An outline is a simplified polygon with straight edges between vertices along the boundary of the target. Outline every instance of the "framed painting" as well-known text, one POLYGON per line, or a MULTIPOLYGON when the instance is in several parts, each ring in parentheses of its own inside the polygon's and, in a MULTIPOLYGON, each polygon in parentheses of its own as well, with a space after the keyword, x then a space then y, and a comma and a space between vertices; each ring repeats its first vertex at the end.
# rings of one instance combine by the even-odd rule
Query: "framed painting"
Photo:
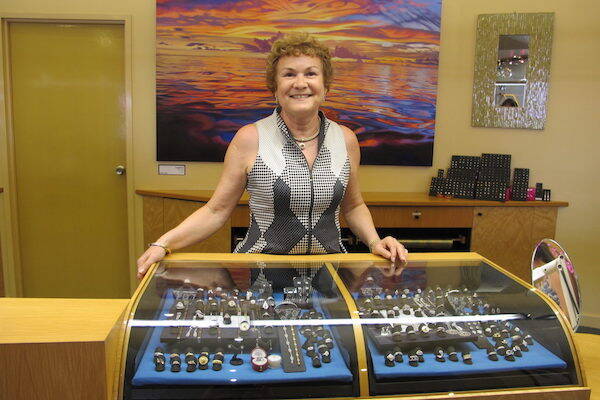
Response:
POLYGON ((222 162, 228 144, 239 128, 269 115, 276 105, 272 93, 267 89, 265 81, 265 59, 273 42, 284 34, 297 31, 307 32, 330 47, 333 56, 334 80, 322 109, 327 117, 352 129, 357 135, 361 147, 362 165, 383 165, 432 166, 435 127, 441 0, 353 0, 341 2, 334 0, 254 0, 250 1, 198 0, 157 0, 157 76, 156 81, 157 119, 157 161, 193 161, 222 162))

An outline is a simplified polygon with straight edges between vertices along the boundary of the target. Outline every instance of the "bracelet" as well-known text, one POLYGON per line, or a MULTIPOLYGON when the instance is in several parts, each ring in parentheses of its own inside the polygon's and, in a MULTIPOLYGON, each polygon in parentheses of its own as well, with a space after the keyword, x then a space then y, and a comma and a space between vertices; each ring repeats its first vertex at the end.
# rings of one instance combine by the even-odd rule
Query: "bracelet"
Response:
POLYGON ((157 242, 156 242, 148 244, 150 245, 147 246, 150 247, 154 246, 163 248, 165 250, 165 254, 168 255, 172 253, 171 249, 167 247, 167 246, 157 242))
POLYGON ((368 246, 370 252, 372 252, 372 248, 374 244, 382 240, 378 238, 379 239, 373 239, 367 243, 367 247, 368 246))

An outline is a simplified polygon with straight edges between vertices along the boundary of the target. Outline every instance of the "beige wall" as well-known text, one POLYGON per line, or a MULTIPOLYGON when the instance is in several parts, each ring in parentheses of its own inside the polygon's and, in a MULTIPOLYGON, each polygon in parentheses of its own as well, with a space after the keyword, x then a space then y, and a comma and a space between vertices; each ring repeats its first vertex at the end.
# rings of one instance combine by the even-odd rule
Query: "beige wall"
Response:
MULTIPOLYGON (((560 211, 557 238, 567 249, 579 271, 583 294, 586 325, 600 327, 600 302, 594 288, 600 287, 600 274, 595 273, 595 246, 600 240, 600 210, 595 205, 600 195, 597 175, 600 168, 600 158, 595 153, 600 147, 600 136, 597 131, 600 121, 596 97, 600 91, 600 52, 597 44, 600 37, 598 18, 600 4, 595 0, 576 0, 568 2, 561 0, 505 0, 501 2, 474 0, 444 0, 443 5, 437 117, 433 167, 360 167, 361 188, 366 191, 425 191, 437 168, 447 168, 452 154, 478 155, 484 152, 508 153, 513 155, 513 167, 531 168, 531 183, 539 181, 552 190, 553 199, 570 201, 570 207, 560 211), (504 13, 509 12, 556 12, 547 124, 544 131, 472 128, 470 122, 476 16, 482 13, 504 13)), ((131 15, 133 23, 133 101, 134 165, 128 168, 137 188, 194 189, 214 189, 222 166, 215 163, 190 163, 185 177, 158 176, 156 172, 155 151, 155 111, 154 90, 155 50, 154 43, 155 9, 153 0, 105 0, 101 1, 63 0, 4 0, 0 6, 0 13, 97 14, 131 15)), ((137 200, 135 213, 137 241, 141 250, 141 203, 137 200)))

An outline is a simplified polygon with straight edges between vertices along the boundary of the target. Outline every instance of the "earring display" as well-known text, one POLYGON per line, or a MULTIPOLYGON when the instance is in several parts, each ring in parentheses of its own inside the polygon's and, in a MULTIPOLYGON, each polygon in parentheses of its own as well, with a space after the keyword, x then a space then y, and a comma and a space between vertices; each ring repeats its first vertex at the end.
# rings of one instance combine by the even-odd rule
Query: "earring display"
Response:
MULTIPOLYGON (((464 391, 518 390, 540 386, 557 388, 581 386, 577 354, 571 350, 569 336, 556 313, 538 292, 516 280, 474 253, 454 253, 450 256, 413 253, 408 264, 393 269, 387 261, 374 261, 374 256, 355 254, 335 262, 315 261, 319 256, 306 257, 309 261, 298 262, 302 257, 271 256, 274 261, 257 261, 257 255, 232 254, 223 256, 244 261, 165 260, 153 268, 136 298, 123 351, 124 361, 122 399, 263 399, 405 397, 464 391)), ((482 164, 482 159, 456 159, 456 166, 482 164)), ((335 260, 336 255, 325 255, 324 260, 335 260)))

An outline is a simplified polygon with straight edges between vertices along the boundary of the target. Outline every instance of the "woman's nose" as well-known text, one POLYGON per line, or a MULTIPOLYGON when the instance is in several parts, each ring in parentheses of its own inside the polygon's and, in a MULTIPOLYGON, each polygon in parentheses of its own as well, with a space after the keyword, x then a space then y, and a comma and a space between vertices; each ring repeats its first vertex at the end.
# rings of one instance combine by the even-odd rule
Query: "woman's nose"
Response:
POLYGON ((306 80, 303 74, 297 74, 295 79, 294 82, 294 86, 297 88, 302 88, 306 87, 306 80))

